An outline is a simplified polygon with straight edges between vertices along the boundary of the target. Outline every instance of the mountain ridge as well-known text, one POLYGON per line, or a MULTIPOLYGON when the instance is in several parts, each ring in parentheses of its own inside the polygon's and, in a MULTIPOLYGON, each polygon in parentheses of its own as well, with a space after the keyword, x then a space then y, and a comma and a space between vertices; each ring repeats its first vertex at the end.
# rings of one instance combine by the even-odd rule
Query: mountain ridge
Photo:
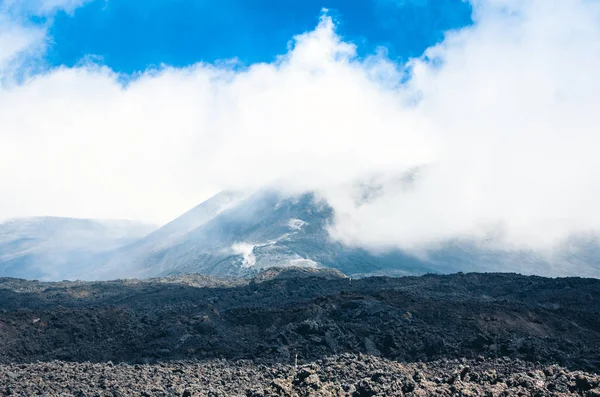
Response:
MULTIPOLYGON (((97 275, 96 279, 104 279, 109 275, 113 277, 121 271, 135 277, 149 277, 188 273, 199 273, 216 276, 238 277, 255 275, 259 270, 270 267, 301 265, 307 267, 319 267, 334 268, 348 274, 369 274, 379 271, 400 274, 419 274, 435 270, 415 257, 405 254, 398 250, 382 254, 374 254, 363 248, 348 247, 330 238, 327 228, 333 218, 333 209, 310 193, 289 197, 274 191, 260 191, 236 201, 236 205, 231 206, 220 212, 215 213, 195 228, 170 239, 170 246, 136 253, 135 244, 116 254, 97 275)), ((169 235, 167 228, 161 228, 153 234, 169 235)), ((216 196, 202 204, 214 208, 212 202, 220 197, 216 196)), ((186 215, 175 220, 182 223, 186 215)))
POLYGON ((126 221, 113 221, 113 229, 108 224, 92 220, 70 220, 66 218, 33 218, 22 225, 22 229, 27 230, 27 222, 42 224, 38 227, 40 235, 31 234, 18 241, 2 240, 4 224, 0 224, 0 274, 27 278, 103 280, 122 278, 147 278, 192 273, 221 277, 251 277, 266 268, 289 266, 336 269, 353 277, 380 275, 397 276, 436 273, 503 271, 552 276, 577 275, 600 278, 600 241, 592 236, 573 237, 557 255, 547 256, 530 251, 490 248, 475 241, 457 239, 440 243, 416 254, 398 249, 376 252, 359 246, 348 246, 331 238, 328 230, 335 220, 335 210, 314 193, 291 195, 268 189, 251 193, 226 191, 213 196, 160 228, 135 228, 124 234, 117 226, 129 225, 126 221), (113 230, 109 236, 93 230, 113 230), (54 226, 42 228, 44 219, 54 226), (68 225, 74 224, 88 224, 79 228, 68 225))

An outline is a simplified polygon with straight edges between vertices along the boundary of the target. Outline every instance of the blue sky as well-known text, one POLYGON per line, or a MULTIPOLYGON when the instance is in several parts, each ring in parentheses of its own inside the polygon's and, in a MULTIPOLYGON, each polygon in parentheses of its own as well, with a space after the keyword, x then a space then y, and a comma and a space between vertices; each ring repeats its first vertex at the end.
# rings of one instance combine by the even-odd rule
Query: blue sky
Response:
POLYGON ((202 61, 211 63, 217 60, 237 58, 244 64, 273 61, 274 56, 287 52, 287 44, 293 36, 314 29, 322 9, 327 8, 338 24, 338 33, 346 40, 357 44, 359 55, 373 53, 379 45, 388 48, 390 58, 400 60, 419 55, 429 46, 442 40, 444 31, 471 24, 470 4, 461 0, 187 0, 93 0, 71 12, 60 11, 48 20, 37 20, 38 24, 50 22, 50 46, 45 58, 50 66, 73 66, 87 56, 94 56, 97 61, 121 73, 137 72, 161 64, 181 67, 202 61))

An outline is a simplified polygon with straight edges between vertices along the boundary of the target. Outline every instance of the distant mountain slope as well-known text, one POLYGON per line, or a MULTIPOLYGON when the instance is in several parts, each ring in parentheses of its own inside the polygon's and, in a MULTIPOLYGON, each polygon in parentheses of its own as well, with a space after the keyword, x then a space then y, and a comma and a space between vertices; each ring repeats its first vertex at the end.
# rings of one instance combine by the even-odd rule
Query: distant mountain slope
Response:
POLYGON ((600 244, 595 236, 574 237, 554 255, 487 247, 479 242, 457 239, 441 243, 417 254, 393 250, 382 253, 373 253, 364 248, 350 247, 329 238, 328 227, 334 220, 334 209, 311 193, 289 197, 273 191, 261 191, 251 195, 223 191, 159 229, 126 221, 101 221, 59 218, 32 218, 0 224, 0 276, 61 280, 65 279, 104 280, 123 278, 145 278, 192 273, 221 277, 244 277, 254 275, 264 268, 296 266, 337 269, 352 277, 375 275, 416 275, 426 273, 481 272, 514 272, 547 276, 573 276, 600 277, 600 244))
POLYGON ((94 279, 105 279, 119 277, 151 277, 187 273, 198 273, 216 276, 242 276, 254 274, 261 269, 276 266, 286 266, 325 267, 338 269, 347 274, 371 274, 380 272, 388 274, 416 274, 434 270, 424 262, 399 251, 376 256, 363 249, 347 247, 330 239, 326 229, 333 216, 333 211, 329 206, 316 200, 312 193, 289 198, 268 190, 246 197, 229 194, 225 197, 218 195, 142 240, 122 249, 115 253, 105 266, 87 277, 94 279), (198 213, 204 214, 195 221, 190 220, 198 213), (195 222, 199 226, 190 230, 195 222))
MULTIPOLYGON (((222 213, 237 205, 245 196, 238 192, 221 192, 192 209, 169 223, 137 241, 113 251, 103 266, 97 269, 90 269, 90 272, 80 275, 84 279, 113 279, 117 278, 150 277, 165 273, 160 267, 164 265, 162 257, 174 247, 189 238, 188 235, 222 213)), ((177 264, 169 264, 170 267, 177 264)))
POLYGON ((352 276, 381 275, 399 275, 431 273, 450 273, 460 271, 509 271, 550 276, 574 276, 600 277, 599 253, 598 244, 592 238, 585 246, 580 243, 573 244, 570 250, 552 258, 544 257, 527 250, 517 251, 484 248, 475 242, 460 240, 450 241, 414 256, 397 250, 376 254, 361 248, 349 247, 328 237, 327 227, 333 220, 334 213, 332 208, 309 193, 292 197, 285 196, 273 191, 262 191, 249 196, 233 193, 222 193, 212 198, 141 240, 114 252, 105 265, 82 277, 86 279, 141 278, 190 273, 197 273, 221 277, 236 277, 252 275, 265 268, 277 266, 297 266, 334 268, 352 276))
POLYGON ((0 224, 0 275, 33 279, 42 279, 53 280, 70 278, 84 271, 88 268, 102 264, 107 259, 106 254, 122 246, 137 240, 155 229, 155 226, 125 220, 97 220, 51 217, 36 217, 11 220, 0 224))

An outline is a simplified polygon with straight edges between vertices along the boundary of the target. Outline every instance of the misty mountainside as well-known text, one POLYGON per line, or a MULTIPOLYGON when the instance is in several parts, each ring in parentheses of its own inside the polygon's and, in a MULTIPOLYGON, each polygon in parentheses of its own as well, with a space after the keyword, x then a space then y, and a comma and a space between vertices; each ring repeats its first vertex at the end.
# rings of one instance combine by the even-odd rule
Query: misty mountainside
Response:
POLYGON ((406 274, 419 274, 433 270, 427 263, 398 251, 379 255, 370 253, 365 249, 348 247, 330 239, 326 228, 333 218, 333 210, 325 203, 321 202, 309 193, 292 197, 286 197, 272 191, 263 191, 247 196, 235 193, 220 193, 180 217, 137 242, 116 251, 104 267, 82 277, 87 279, 144 278, 189 273, 195 273, 223 277, 250 276, 268 267, 293 266, 334 268, 351 275, 380 273, 401 275, 406 274))
POLYGON ((543 256, 532 251, 490 248, 476 242, 457 239, 439 244, 419 253, 405 252, 398 249, 375 253, 364 248, 347 246, 329 237, 328 228, 335 220, 334 209, 311 192, 290 197, 269 189, 254 193, 222 192, 211 198, 160 228, 127 221, 103 221, 63 218, 35 218, 16 220, 0 224, 0 276, 47 280, 79 279, 84 280, 107 280, 123 278, 148 278, 193 273, 221 277, 249 277, 266 268, 294 266, 335 269, 354 277, 377 275, 397 276, 430 273, 478 272, 511 272, 549 276, 571 276, 600 277, 600 246, 594 237, 575 237, 564 244, 557 255, 543 256))
POLYGON ((591 242, 586 246, 575 242, 569 250, 551 260, 527 251, 515 251, 483 248, 474 242, 455 240, 433 247, 429 251, 416 255, 398 250, 376 253, 363 248, 350 247, 329 238, 328 227, 334 220, 334 210, 314 194, 308 193, 290 197, 274 191, 261 191, 250 195, 230 192, 220 193, 156 231, 136 242, 114 251, 104 265, 82 275, 82 279, 144 278, 193 273, 222 277, 240 277, 251 276, 263 269, 271 267, 299 266, 317 268, 333 268, 351 276, 388 275, 415 275, 427 273, 451 273, 460 271, 489 272, 505 271, 550 276, 574 276, 600 277, 600 267, 595 260, 600 257, 597 243, 591 242))
POLYGON ((52 280, 73 278, 92 267, 101 265, 107 260, 109 252, 138 240, 156 228, 155 226, 124 220, 98 220, 52 217, 36 217, 10 220, 0 224, 0 272, 1 276, 19 277, 31 279, 52 280))
MULTIPOLYGON (((169 223, 138 240, 126 246, 113 251, 104 263, 102 267, 85 274, 81 274, 81 279, 105 279, 141 277, 150 277, 163 273, 157 265, 161 257, 183 241, 189 238, 189 234, 220 214, 238 203, 245 195, 235 192, 222 192, 202 203, 169 223), (151 263, 153 268, 148 268, 151 263)), ((170 267, 176 266, 178 263, 170 263, 170 267)), ((174 262, 179 261, 175 257, 174 262)))

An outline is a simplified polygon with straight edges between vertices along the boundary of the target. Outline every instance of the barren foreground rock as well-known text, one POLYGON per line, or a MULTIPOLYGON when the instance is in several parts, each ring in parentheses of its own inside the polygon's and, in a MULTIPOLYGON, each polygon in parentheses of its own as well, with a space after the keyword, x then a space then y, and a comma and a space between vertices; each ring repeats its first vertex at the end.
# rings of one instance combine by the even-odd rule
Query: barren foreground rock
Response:
POLYGON ((244 361, 212 360, 196 362, 170 362, 150 365, 70 363, 60 362, 0 366, 0 392, 8 395, 123 396, 131 395, 154 396, 410 396, 436 395, 443 396, 507 396, 520 395, 549 396, 572 395, 600 396, 600 377, 579 371, 569 371, 557 366, 543 366, 512 359, 435 361, 427 364, 421 363, 403 364, 371 356, 346 354, 327 358, 299 366, 244 361))
POLYGON ((600 396, 598 373, 600 369, 600 280, 575 278, 553 279, 505 274, 466 274, 397 278, 370 278, 351 280, 334 271, 320 272, 295 269, 283 271, 270 270, 251 280, 219 280, 196 275, 141 281, 39 283, 13 279, 0 279, 0 393, 22 395, 225 395, 431 395, 558 395, 571 393, 600 396))

